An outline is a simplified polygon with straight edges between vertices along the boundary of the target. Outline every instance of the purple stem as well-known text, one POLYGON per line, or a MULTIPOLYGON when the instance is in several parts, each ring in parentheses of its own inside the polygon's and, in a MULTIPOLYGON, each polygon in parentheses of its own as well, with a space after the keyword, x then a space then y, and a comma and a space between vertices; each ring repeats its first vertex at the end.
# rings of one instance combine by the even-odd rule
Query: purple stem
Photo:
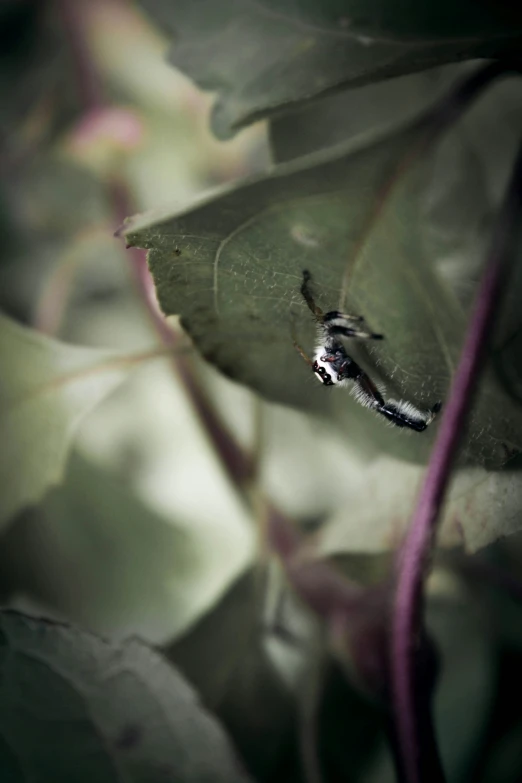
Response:
POLYGON ((443 413, 440 428, 410 527, 397 562, 397 584, 392 622, 391 655, 392 692, 398 740, 402 755, 405 774, 407 783, 421 783, 420 767, 419 719, 416 709, 416 692, 415 662, 422 621, 424 577, 432 547, 440 508, 444 498, 453 463, 472 401, 472 396, 482 369, 487 342, 506 282, 507 274, 515 250, 514 235, 520 215, 522 196, 522 145, 515 163, 514 171, 496 222, 486 268, 480 286, 458 367, 454 378, 448 403, 443 413))
POLYGON ((82 18, 81 3, 76 0, 55 0, 60 15, 71 53, 71 65, 75 72, 78 94, 86 111, 104 108, 105 100, 101 82, 95 68, 83 29, 84 22, 82 18))
MULTIPOLYGON (((190 363, 185 357, 178 355, 173 358, 175 368, 200 419, 230 478, 241 487, 252 478, 254 463, 249 454, 242 450, 221 420, 195 375, 190 363)), ((79 94, 86 111, 102 111, 107 105, 100 77, 91 56, 84 31, 80 0, 56 0, 71 51, 72 66, 75 70, 79 94)), ((169 326, 160 312, 156 301, 153 282, 148 269, 145 251, 135 248, 130 248, 131 268, 137 290, 163 343, 173 348, 173 353, 179 346, 179 337, 169 326)), ((120 225, 134 211, 130 192, 126 182, 114 179, 108 183, 108 195, 116 223, 120 225)))
MULTIPOLYGON (((195 374, 190 361, 179 353, 173 357, 175 369, 183 384, 190 400, 197 413, 205 431, 217 453, 230 479, 238 486, 242 488, 254 477, 254 461, 250 454, 242 449, 223 422, 214 408, 207 394, 195 374)), ((131 267, 137 289, 155 328, 165 346, 172 346, 174 352, 180 345, 180 338, 170 327, 161 313, 157 303, 153 281, 148 268, 145 251, 137 248, 129 248, 131 267)), ((116 220, 120 226, 133 210, 128 189, 124 183, 112 181, 109 186, 109 194, 116 220)))

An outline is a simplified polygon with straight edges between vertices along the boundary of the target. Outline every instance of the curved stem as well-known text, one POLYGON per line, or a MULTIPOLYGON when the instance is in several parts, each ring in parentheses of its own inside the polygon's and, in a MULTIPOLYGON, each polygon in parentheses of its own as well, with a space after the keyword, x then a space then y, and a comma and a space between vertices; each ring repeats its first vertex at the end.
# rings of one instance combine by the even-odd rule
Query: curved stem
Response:
MULTIPOLYGON (((227 473, 240 488, 252 478, 253 460, 239 445, 228 430, 211 403, 203 387, 199 382, 187 357, 176 354, 172 359, 177 372, 212 444, 216 450, 227 473)), ((86 111, 101 111, 107 106, 101 79, 91 55, 84 31, 85 25, 82 15, 82 4, 76 0, 56 0, 71 52, 72 65, 76 74, 79 95, 86 111)), ((138 293, 163 344, 177 350, 181 338, 171 329, 158 308, 151 276, 148 269, 145 251, 135 248, 129 248, 131 269, 138 293)), ((126 182, 114 177, 107 185, 108 196, 116 224, 121 225, 126 218, 135 211, 130 191, 126 182)))
MULTIPOLYGON (((210 441, 217 452, 229 477, 239 488, 244 489, 253 476, 255 468, 254 459, 242 449, 221 419, 212 404, 205 390, 195 374, 188 357, 175 354, 173 360, 176 372, 181 381, 210 441)), ((147 264, 146 251, 136 248, 129 248, 131 267, 137 290, 146 308, 153 325, 164 344, 177 348, 181 339, 179 335, 171 329, 159 309, 156 298, 154 286, 147 264)), ((120 226, 128 215, 134 212, 128 189, 124 183, 113 181, 109 186, 109 193, 116 221, 120 226)))
POLYGON ((416 709, 416 691, 415 660, 422 620, 424 578, 436 530, 437 521, 448 483, 454 459, 471 405, 473 393, 482 369, 485 348, 506 282, 507 273, 516 247, 514 239, 522 204, 522 145, 515 163, 514 171, 496 222, 486 266, 447 405, 443 413, 440 428, 410 527, 397 562, 397 585, 392 623, 391 656, 392 689, 398 738, 408 783, 420 783, 419 718, 416 709))
POLYGON ((75 0, 56 0, 57 5, 71 53, 71 64, 74 71, 79 97, 86 112, 105 107, 105 99, 101 81, 94 65, 83 29, 84 21, 82 17, 81 4, 75 0))

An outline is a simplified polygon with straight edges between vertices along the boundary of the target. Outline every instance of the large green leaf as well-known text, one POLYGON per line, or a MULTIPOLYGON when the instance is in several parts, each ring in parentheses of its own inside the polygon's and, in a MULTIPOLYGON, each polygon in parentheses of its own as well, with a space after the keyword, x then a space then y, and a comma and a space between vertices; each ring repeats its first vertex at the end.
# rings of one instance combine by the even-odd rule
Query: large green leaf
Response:
MULTIPOLYGON (((218 604, 185 636, 163 650, 196 687, 203 701, 223 722, 256 780, 270 780, 281 757, 293 739, 296 717, 296 695, 279 674, 269 654, 268 645, 273 638, 270 627, 264 620, 265 609, 266 583, 262 569, 258 567, 248 572, 235 582, 218 604)), ((299 662, 303 651, 298 649, 293 655, 299 662)))
POLYGON ((212 119, 214 132, 221 137, 227 137, 239 128, 263 116, 276 114, 330 91, 421 70, 445 63, 477 57, 493 57, 518 50, 522 34, 521 13, 473 0, 417 2, 410 0, 399 5, 391 0, 309 0, 305 3, 292 0, 199 0, 141 0, 141 4, 163 30, 175 38, 170 57, 173 64, 185 72, 202 88, 219 92, 212 119))
MULTIPOLYGON (((386 186, 396 170, 397 164, 418 141, 421 126, 413 125, 383 138, 356 140, 275 168, 268 176, 220 191, 181 210, 138 216, 127 225, 124 232, 128 243, 150 249, 149 260, 162 310, 167 314, 179 313, 202 353, 225 373, 277 401, 329 415, 340 426, 344 426, 351 443, 364 442, 412 460, 426 459, 435 427, 421 435, 408 435, 388 426, 345 394, 319 386, 292 346, 292 322, 301 345, 310 353, 314 343, 314 324, 299 292, 304 267, 312 272, 318 302, 324 310, 337 308, 345 280, 348 284, 347 309, 365 316, 371 329, 384 334, 386 339, 363 352, 355 347, 349 351, 385 380, 389 392, 425 407, 445 398, 464 334, 466 315, 455 295, 438 274, 422 235, 422 172, 416 168, 398 179, 377 220, 372 221, 363 249, 357 248, 386 186)), ((522 415, 488 373, 472 414, 466 453, 467 462, 495 466, 503 465, 508 454, 522 445, 522 415)))
POLYGON ((63 625, 35 619, 11 612, 2 612, 0 619, 0 779, 15 783, 142 783, 203 783, 207 781, 238 783, 247 781, 220 726, 199 704, 196 695, 179 674, 158 655, 137 640, 120 643, 109 642, 63 625))
POLYGON ((125 377, 130 365, 124 357, 93 349, 67 345, 45 337, 0 315, 0 361, 2 368, 0 383, 0 441, 4 444, 0 456, 0 526, 4 526, 16 512, 39 501, 50 487, 60 481, 75 428, 83 416, 117 386, 125 377))
MULTIPOLYGON (((480 744, 483 740, 493 698, 495 681, 495 662, 494 649, 487 625, 474 602, 461 592, 459 585, 454 583, 437 572, 433 582, 439 582, 438 589, 427 605, 427 624, 440 657, 440 672, 434 700, 434 715, 437 738, 445 771, 449 782, 466 780, 479 751, 480 744)), ((373 765, 368 774, 362 776, 361 783, 395 783, 396 773, 388 748, 384 748, 382 755, 374 754, 373 765)))
POLYGON ((250 554, 248 534, 241 536, 236 529, 230 530, 224 520, 216 519, 215 532, 173 514, 161 515, 147 506, 133 488, 107 470, 73 451, 62 486, 50 491, 39 506, 21 514, 3 537, 0 558, 1 587, 12 598, 30 599, 96 632, 123 635, 135 634, 154 642, 176 638, 212 607, 246 563, 250 554))
MULTIPOLYGON (((423 478, 423 466, 409 464, 382 454, 369 463, 354 461, 345 478, 345 491, 346 501, 331 514, 318 535, 318 547, 323 554, 366 552, 378 552, 395 547, 407 529, 414 509, 416 497, 423 478)), ((522 479, 519 470, 487 471, 480 467, 467 467, 456 471, 451 483, 442 514, 438 543, 446 547, 464 547, 466 551, 473 552, 502 537, 515 533, 521 529, 522 479)), ((515 464, 520 468, 520 457, 515 464)))
POLYGON ((280 163, 341 143, 362 135, 369 137, 376 132, 391 131, 418 117, 441 97, 458 75, 471 67, 451 65, 339 92, 319 98, 310 105, 299 106, 280 117, 273 118, 269 124, 269 131, 272 155, 275 162, 280 163))
POLYGON ((324 637, 309 612, 289 589, 285 577, 266 591, 266 573, 258 567, 238 580, 219 604, 187 636, 168 648, 167 654, 195 685, 203 700, 222 720, 257 781, 301 780, 303 762, 308 766, 310 753, 318 755, 325 780, 348 763, 352 774, 371 757, 380 723, 380 716, 347 682, 339 667, 331 661, 324 637), (208 665, 211 648, 213 666, 208 665))

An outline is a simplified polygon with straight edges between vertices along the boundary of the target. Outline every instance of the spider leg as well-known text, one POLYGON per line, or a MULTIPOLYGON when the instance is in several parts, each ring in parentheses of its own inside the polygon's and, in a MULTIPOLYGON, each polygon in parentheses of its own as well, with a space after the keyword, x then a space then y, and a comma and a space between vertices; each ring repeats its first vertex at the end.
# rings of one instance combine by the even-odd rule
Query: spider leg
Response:
POLYGON ((341 335, 348 338, 380 340, 385 338, 382 334, 377 334, 369 332, 363 329, 338 324, 327 326, 329 335, 341 335))
POLYGON ((292 341, 294 347, 304 360, 310 367, 313 367, 313 361, 299 344, 296 339, 295 328, 293 320, 291 326, 292 341))
POLYGON ((324 315, 323 322, 324 331, 331 336, 340 335, 351 338, 364 339, 383 339, 383 335, 372 333, 366 329, 356 324, 364 320, 361 317, 348 315, 338 311, 330 311, 324 315))
POLYGON ((347 321, 361 322, 365 319, 361 316, 358 316, 337 311, 330 311, 324 315, 324 322, 326 322, 337 319, 347 321))
POLYGON ((350 374, 354 382, 353 393, 356 399, 366 407, 379 411, 384 407, 385 403, 383 396, 375 384, 370 378, 357 364, 353 362, 350 368, 350 374))
POLYGON ((294 347, 304 360, 310 367, 313 367, 313 362, 312 360, 295 340, 293 340, 293 345, 294 347))
POLYGON ((309 286, 312 278, 311 273, 307 270, 303 270, 303 279, 300 290, 302 295, 305 300, 308 307, 318 322, 322 324, 324 316, 323 312, 316 304, 309 286))
POLYGON ((408 428, 420 432, 425 430, 433 420, 441 408, 441 404, 437 403, 429 410, 422 410, 410 403, 391 400, 386 403, 379 390, 369 377, 356 363, 352 362, 345 374, 345 378, 350 378, 354 381, 353 393, 356 399, 365 406, 372 409, 400 428, 408 428))

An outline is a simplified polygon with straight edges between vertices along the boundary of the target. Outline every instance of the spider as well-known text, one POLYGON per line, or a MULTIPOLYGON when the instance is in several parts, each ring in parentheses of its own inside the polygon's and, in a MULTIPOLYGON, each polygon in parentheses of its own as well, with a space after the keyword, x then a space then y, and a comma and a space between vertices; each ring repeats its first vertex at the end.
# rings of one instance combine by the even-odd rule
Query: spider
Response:
POLYGON ((408 428, 418 432, 424 431, 434 419, 441 408, 441 403, 437 402, 428 410, 423 410, 406 401, 385 400, 379 388, 347 353, 339 337, 376 340, 383 339, 383 335, 371 333, 361 326, 362 317, 345 314, 335 310, 324 313, 316 304, 310 289, 311 275, 308 270, 303 270, 303 279, 300 290, 307 305, 317 322, 319 341, 314 353, 314 359, 310 359, 294 339, 294 346, 312 369, 318 379, 326 386, 348 387, 357 401, 381 415, 396 426, 402 428, 408 428))

